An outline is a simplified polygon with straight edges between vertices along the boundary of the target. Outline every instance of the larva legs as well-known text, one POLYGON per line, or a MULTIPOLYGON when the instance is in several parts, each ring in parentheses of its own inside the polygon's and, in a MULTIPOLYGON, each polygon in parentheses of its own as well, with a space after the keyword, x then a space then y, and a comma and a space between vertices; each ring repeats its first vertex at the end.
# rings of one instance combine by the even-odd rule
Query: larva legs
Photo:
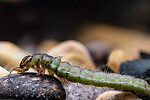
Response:
POLYGON ((14 68, 10 71, 10 72, 8 76, 8 78, 13 71, 21 72, 25 72, 25 71, 18 67, 14 68))
POLYGON ((41 69, 39 65, 37 66, 38 65, 33 65, 35 69, 38 73, 37 74, 37 80, 39 75, 44 75, 45 73, 45 68, 43 68, 41 69))
POLYGON ((64 82, 64 80, 59 77, 53 72, 49 69, 47 69, 50 75, 51 75, 55 77, 61 81, 64 82))
POLYGON ((54 76, 54 72, 53 72, 49 69, 47 69, 50 75, 54 76))
POLYGON ((12 69, 9 74, 8 77, 10 76, 10 75, 13 71, 22 72, 28 71, 31 66, 30 65, 29 63, 28 65, 23 67, 24 68, 17 67, 12 69))

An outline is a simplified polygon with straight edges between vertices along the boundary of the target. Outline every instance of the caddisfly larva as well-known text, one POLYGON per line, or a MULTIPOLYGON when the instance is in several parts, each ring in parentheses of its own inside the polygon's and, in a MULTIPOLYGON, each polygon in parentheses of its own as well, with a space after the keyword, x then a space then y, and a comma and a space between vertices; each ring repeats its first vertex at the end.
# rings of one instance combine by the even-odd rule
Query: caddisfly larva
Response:
POLYGON ((88 69, 83 69, 75 65, 72 65, 67 62, 61 62, 61 58, 63 57, 53 57, 46 54, 38 53, 40 54, 35 54, 27 56, 25 56, 22 60, 20 64, 20 67, 13 68, 10 72, 8 76, 10 75, 12 71, 23 72, 27 71, 32 66, 34 66, 35 70, 39 73, 37 74, 44 74, 46 69, 49 71, 53 71, 55 74, 72 82, 76 82, 81 83, 88 85, 94 85, 100 87, 107 87, 119 89, 132 91, 139 92, 143 93, 149 96, 150 96, 150 88, 149 84, 145 81, 141 79, 132 77, 130 76, 117 74, 111 73, 106 73, 97 71, 93 71, 88 69))

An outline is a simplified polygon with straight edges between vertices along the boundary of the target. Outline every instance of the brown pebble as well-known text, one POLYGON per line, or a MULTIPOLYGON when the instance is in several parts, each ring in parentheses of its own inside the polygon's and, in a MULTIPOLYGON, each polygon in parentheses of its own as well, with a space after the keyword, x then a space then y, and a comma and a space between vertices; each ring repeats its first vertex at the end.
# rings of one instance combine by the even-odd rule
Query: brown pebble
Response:
POLYGON ((115 73, 119 73, 120 65, 122 62, 129 61, 132 59, 130 55, 127 54, 127 53, 120 49, 116 49, 112 50, 108 58, 107 65, 110 69, 112 69, 115 73))
POLYGON ((139 98, 135 95, 130 92, 116 91, 107 91, 102 94, 98 96, 100 97, 96 98, 96 100, 143 100, 139 98))
POLYGON ((65 100, 66 96, 66 95, 65 91, 60 81, 57 79, 49 75, 38 76, 38 79, 36 73, 19 73, 17 74, 11 74, 9 78, 7 76, 0 78, 0 98, 3 99, 36 99, 41 100, 39 99, 46 100, 65 100))
POLYGON ((79 66, 83 66, 83 68, 85 67, 89 69, 95 69, 95 66, 89 53, 86 47, 81 43, 77 41, 72 40, 68 40, 66 41, 61 43, 56 46, 48 51, 48 54, 56 57, 57 56, 63 56, 62 61, 67 61, 72 64, 78 65, 79 66))

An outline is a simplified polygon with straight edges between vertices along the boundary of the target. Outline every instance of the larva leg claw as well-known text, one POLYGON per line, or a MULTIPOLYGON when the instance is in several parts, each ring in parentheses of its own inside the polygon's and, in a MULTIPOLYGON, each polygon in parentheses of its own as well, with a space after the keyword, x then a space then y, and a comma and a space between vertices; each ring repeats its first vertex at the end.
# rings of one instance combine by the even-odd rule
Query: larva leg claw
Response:
POLYGON ((8 76, 9 79, 10 74, 14 71, 20 72, 24 72, 26 71, 18 67, 14 68, 10 71, 10 72, 8 76))

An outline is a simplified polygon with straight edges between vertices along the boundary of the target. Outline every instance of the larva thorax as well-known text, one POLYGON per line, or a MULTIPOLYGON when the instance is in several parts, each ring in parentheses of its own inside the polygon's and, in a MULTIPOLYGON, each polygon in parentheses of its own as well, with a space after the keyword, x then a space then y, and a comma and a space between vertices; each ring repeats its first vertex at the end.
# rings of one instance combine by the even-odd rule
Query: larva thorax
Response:
POLYGON ((37 54, 29 55, 24 57, 21 62, 20 64, 20 68, 23 68, 24 66, 28 66, 29 63, 32 67, 32 65, 41 66, 42 68, 46 68, 49 67, 50 63, 53 61, 53 57, 46 54, 39 53, 37 54))

